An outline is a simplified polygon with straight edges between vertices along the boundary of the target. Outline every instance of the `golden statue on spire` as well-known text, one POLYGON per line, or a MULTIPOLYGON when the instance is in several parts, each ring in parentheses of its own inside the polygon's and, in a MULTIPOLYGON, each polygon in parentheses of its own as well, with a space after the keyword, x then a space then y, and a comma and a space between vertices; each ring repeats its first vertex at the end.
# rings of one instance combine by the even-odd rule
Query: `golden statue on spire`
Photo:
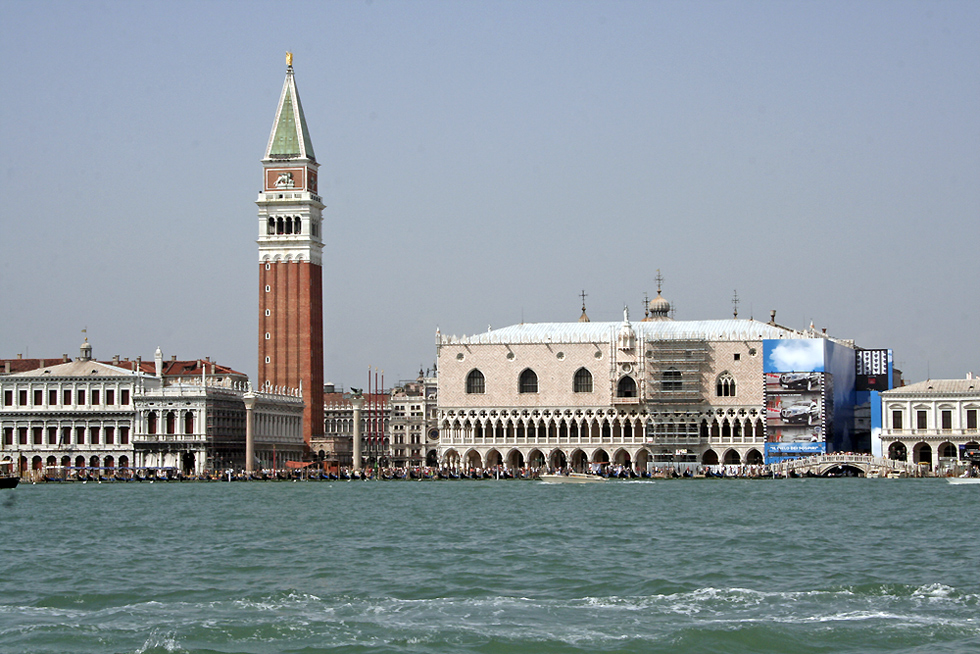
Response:
POLYGON ((286 59, 287 67, 292 67, 293 52, 287 52, 286 55, 286 59))

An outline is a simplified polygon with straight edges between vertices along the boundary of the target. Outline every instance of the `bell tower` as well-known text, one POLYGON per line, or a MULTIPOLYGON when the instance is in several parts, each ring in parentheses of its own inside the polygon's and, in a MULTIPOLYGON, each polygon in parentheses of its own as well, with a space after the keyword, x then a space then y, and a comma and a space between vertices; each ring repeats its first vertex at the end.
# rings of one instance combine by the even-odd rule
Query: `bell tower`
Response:
POLYGON ((301 388, 306 407, 304 413, 304 440, 323 435, 322 212, 324 205, 317 191, 317 163, 295 81, 291 53, 287 53, 286 77, 263 160, 263 190, 258 195, 259 305, 258 381, 261 390, 279 388, 301 388))

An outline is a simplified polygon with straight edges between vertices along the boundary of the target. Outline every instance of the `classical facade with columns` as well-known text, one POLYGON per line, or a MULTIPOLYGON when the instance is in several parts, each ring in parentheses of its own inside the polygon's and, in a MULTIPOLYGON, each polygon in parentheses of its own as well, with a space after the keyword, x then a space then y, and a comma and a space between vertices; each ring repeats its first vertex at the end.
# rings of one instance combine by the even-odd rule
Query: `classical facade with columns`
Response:
POLYGON ((199 475, 208 470, 251 470, 285 466, 286 461, 301 461, 305 448, 302 433, 304 403, 298 391, 276 393, 254 392, 249 385, 236 382, 225 385, 198 382, 165 386, 137 396, 137 430, 134 440, 136 467, 171 468, 187 475, 199 475), (249 432, 249 421, 252 425, 251 440, 249 432))
POLYGON ((0 459, 22 475, 39 478, 45 475, 59 477, 80 472, 110 476, 116 473, 129 474, 137 468, 166 468, 189 476, 223 468, 244 469, 250 459, 255 467, 271 467, 274 462, 300 461, 304 452, 303 427, 304 402, 298 389, 272 388, 258 392, 253 391, 245 375, 206 359, 189 360, 165 359, 159 347, 152 361, 112 358, 111 362, 99 362, 92 358, 92 346, 85 340, 76 359, 0 360, 0 459), (253 457, 246 457, 248 424, 252 424, 253 457))
MULTIPOLYGON (((9 464, 21 475, 40 477, 46 474, 85 469, 97 471, 130 467, 134 461, 135 403, 140 391, 160 385, 159 379, 143 371, 127 369, 93 360, 91 346, 86 339, 76 360, 69 360, 67 356, 53 365, 44 365, 46 361, 17 359, 28 369, 0 376, 0 461, 9 464)), ((6 371, 12 367, 6 361, 6 371)))
POLYGON ((936 470, 969 464, 963 457, 965 451, 980 451, 980 381, 971 374, 962 379, 928 380, 881 392, 883 427, 881 435, 882 453, 890 459, 909 461, 936 470))
POLYGON ((439 457, 444 466, 467 468, 544 466, 579 470, 617 464, 639 470, 682 462, 692 464, 762 464, 764 456, 766 414, 762 340, 827 338, 811 331, 796 331, 776 324, 744 319, 677 321, 670 318, 670 304, 659 294, 647 305, 644 319, 633 322, 625 309, 622 322, 591 322, 584 310, 578 322, 519 324, 468 336, 447 336, 437 332, 439 457))
POLYGON ((134 439, 136 467, 175 469, 186 475, 199 475, 208 470, 254 470, 260 468, 282 468, 289 461, 301 461, 305 448, 303 433, 304 403, 299 389, 272 388, 257 393, 243 375, 208 377, 206 367, 200 377, 191 375, 177 381, 142 390, 136 397, 136 431, 134 439))

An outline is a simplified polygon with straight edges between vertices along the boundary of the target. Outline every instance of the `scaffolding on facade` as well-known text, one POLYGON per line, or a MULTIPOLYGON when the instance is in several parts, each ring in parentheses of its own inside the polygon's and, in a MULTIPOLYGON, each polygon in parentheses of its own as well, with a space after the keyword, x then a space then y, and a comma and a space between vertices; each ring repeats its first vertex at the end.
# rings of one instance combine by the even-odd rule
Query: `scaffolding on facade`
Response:
POLYGON ((648 373, 646 398, 649 404, 667 403, 672 404, 700 404, 704 402, 705 372, 710 363, 710 349, 707 340, 677 340, 675 341, 658 341, 648 345, 646 368, 648 373))

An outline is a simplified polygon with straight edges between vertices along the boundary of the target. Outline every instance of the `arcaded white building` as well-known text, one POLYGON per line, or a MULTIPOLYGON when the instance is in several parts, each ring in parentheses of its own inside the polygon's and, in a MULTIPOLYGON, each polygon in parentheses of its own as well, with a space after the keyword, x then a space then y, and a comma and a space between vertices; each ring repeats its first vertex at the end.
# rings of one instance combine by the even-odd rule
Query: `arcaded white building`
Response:
POLYGON ((52 469, 81 468, 124 468, 133 465, 136 416, 135 401, 141 389, 160 386, 159 380, 143 372, 98 362, 91 358, 91 347, 87 341, 80 347, 80 358, 21 372, 0 376, 0 434, 0 460, 8 462, 21 474, 31 472, 39 476, 52 469))
POLYGON ((107 476, 113 469, 168 468, 190 475, 214 469, 246 467, 248 414, 252 414, 254 467, 270 467, 302 459, 306 449, 303 434, 304 401, 298 389, 269 388, 253 392, 246 375, 206 359, 178 361, 175 356, 166 361, 158 347, 153 362, 113 358, 111 364, 92 359, 92 346, 85 340, 76 359, 34 360, 4 360, 0 380, 0 460, 23 476, 64 475, 74 469, 102 469, 107 476))
POLYGON ((136 400, 137 417, 134 443, 136 467, 171 468, 187 475, 199 475, 208 470, 247 469, 247 431, 248 409, 253 413, 253 469, 285 467, 289 461, 301 461, 305 452, 303 433, 303 414, 305 405, 299 390, 280 389, 273 392, 254 392, 248 382, 226 378, 220 381, 203 378, 165 386, 139 394, 136 400))
POLYGON ((595 465, 614 464, 645 470, 650 467, 681 462, 703 464, 762 464, 766 438, 765 377, 763 373, 763 339, 827 339, 826 334, 792 329, 750 319, 679 321, 670 319, 670 305, 658 292, 643 321, 631 321, 625 309, 622 322, 590 322, 584 310, 578 322, 519 324, 472 335, 448 336, 437 332, 439 458, 443 465, 467 468, 544 466, 582 470, 595 465))
POLYGON ((883 418, 882 449, 889 458, 922 464, 933 470, 963 463, 961 456, 962 450, 980 450, 980 431, 977 426, 980 412, 980 380, 971 375, 963 379, 928 380, 881 392, 883 418))

